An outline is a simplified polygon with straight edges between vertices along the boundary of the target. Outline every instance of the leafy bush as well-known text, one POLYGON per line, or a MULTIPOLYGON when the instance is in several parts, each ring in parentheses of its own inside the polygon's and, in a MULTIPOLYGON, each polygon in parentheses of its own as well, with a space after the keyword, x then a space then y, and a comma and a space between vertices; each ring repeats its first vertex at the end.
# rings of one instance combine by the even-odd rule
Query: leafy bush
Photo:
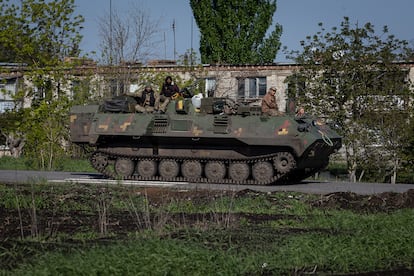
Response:
POLYGON ((330 162, 327 168, 328 171, 333 175, 338 177, 339 176, 347 175, 348 173, 347 167, 346 163, 342 162, 330 162))
POLYGON ((7 170, 29 170, 34 169, 30 164, 27 159, 23 158, 16 158, 8 156, 5 156, 0 158, 0 169, 7 170))

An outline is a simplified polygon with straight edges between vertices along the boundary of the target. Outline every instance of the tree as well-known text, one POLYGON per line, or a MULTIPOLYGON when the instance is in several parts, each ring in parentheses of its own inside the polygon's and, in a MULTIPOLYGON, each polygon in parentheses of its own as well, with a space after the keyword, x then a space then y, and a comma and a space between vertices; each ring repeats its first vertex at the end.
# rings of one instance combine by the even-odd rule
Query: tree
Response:
POLYGON ((102 52, 102 60, 104 64, 119 64, 126 61, 144 61, 152 52, 157 45, 155 43, 153 39, 154 35, 158 33, 158 21, 151 20, 147 12, 142 10, 142 8, 136 5, 132 5, 129 10, 127 15, 119 15, 118 11, 114 10, 111 13, 99 18, 99 32, 101 39, 100 47, 102 52))
POLYGON ((1 128, 2 134, 12 138, 20 143, 10 143, 18 146, 25 145, 23 151, 26 156, 31 157, 38 162, 40 168, 51 168, 55 166, 58 155, 64 152, 64 140, 68 135, 67 121, 68 111, 71 104, 63 88, 68 84, 69 79, 65 74, 66 70, 70 68, 70 64, 64 62, 66 56, 79 56, 79 44, 82 38, 79 32, 82 27, 83 17, 74 15, 75 6, 73 0, 55 0, 51 1, 39 0, 22 0, 19 6, 11 4, 7 0, 0 5, 1 14, 0 27, 0 54, 10 53, 11 57, 1 56, 1 60, 26 63, 24 78, 33 83, 32 87, 20 86, 18 93, 14 96, 16 101, 20 102, 24 99, 31 99, 31 107, 17 108, 4 116, 16 119, 1 128))
POLYGON ((184 54, 179 56, 176 62, 177 62, 178 65, 191 66, 195 66, 196 64, 200 64, 200 62, 196 52, 192 49, 187 49, 185 53, 184 54))
POLYGON ((197 24, 200 30, 201 35, 200 42, 200 51, 202 63, 252 64, 269 63, 273 62, 280 47, 280 37, 282 33, 282 27, 278 24, 274 25, 274 30, 265 38, 268 30, 272 24, 274 14, 277 8, 276 1, 262 0, 190 0, 190 4, 197 24))
POLYGON ((374 26, 368 23, 361 27, 357 24, 353 27, 346 16, 338 29, 336 26, 329 33, 320 22, 321 29, 316 35, 306 37, 306 41, 302 41, 303 51, 292 52, 292 56, 302 67, 295 75, 288 79, 291 83, 300 80, 307 85, 304 90, 290 90, 291 97, 296 97, 300 104, 305 106, 317 114, 330 118, 338 124, 343 137, 350 177, 353 182, 357 180, 356 170, 364 172, 364 168, 377 166, 383 175, 385 167, 392 168, 393 181, 395 181, 396 173, 401 156, 400 148, 404 145, 405 132, 412 109, 410 102, 414 97, 408 79, 408 72, 403 65, 411 51, 406 41, 397 39, 392 35, 388 35, 388 27, 384 27, 380 35, 375 34, 374 26))
POLYGON ((402 148, 403 156, 402 160, 402 164, 401 164, 403 168, 402 173, 400 174, 401 178, 401 181, 405 183, 414 183, 414 119, 411 117, 410 123, 408 129, 407 133, 405 146, 402 148))
POLYGON ((5 144, 9 148, 11 156, 16 158, 20 156, 22 152, 23 148, 25 144, 22 133, 19 132, 18 126, 19 122, 24 121, 22 112, 10 112, 0 113, 0 134, 2 139, 5 144))
POLYGON ((81 25, 84 21, 83 17, 73 15, 75 9, 74 0, 55 0, 51 1, 39 0, 22 0, 20 5, 11 4, 9 0, 5 0, 0 6, 1 15, 0 18, 0 60, 10 62, 20 62, 39 67, 54 65, 63 60, 65 56, 75 56, 79 55, 79 45, 82 38, 79 32, 82 27, 81 25))

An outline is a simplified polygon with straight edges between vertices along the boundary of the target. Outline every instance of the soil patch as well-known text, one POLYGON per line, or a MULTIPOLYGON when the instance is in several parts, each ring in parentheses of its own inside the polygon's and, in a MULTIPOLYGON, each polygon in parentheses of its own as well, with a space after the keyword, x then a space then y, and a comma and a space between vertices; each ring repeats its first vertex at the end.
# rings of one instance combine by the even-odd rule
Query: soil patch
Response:
MULTIPOLYGON (((13 203, 3 204, 9 207, 0 207, 0 245, 5 252, 0 259, 3 269, 11 269, 24 260, 28 260, 40 252, 54 250, 68 252, 89 244, 105 244, 127 239, 131 233, 146 230, 156 231, 162 237, 187 240, 192 239, 199 241, 205 246, 209 248, 226 250, 230 243, 232 247, 248 248, 252 250, 263 250, 275 243, 282 244, 287 235, 298 235, 309 233, 336 235, 338 230, 313 228, 302 229, 297 227, 281 227, 277 229, 271 227, 272 223, 294 224, 305 219, 304 215, 274 214, 259 214, 255 212, 175 212, 156 207, 168 206, 170 204, 188 202, 189 206, 225 202, 232 199, 249 198, 268 201, 272 206, 279 206, 280 210, 291 207, 297 201, 304 202, 313 208, 347 210, 360 213, 390 212, 404 208, 414 208, 414 189, 403 193, 394 193, 390 192, 372 195, 361 195, 349 192, 337 192, 319 196, 296 193, 284 193, 280 192, 264 193, 246 189, 238 192, 213 190, 183 190, 159 188, 133 188, 113 190, 106 187, 73 187, 62 193, 58 193, 53 189, 38 190, 49 207, 31 208, 33 192, 28 186, 19 186, 13 195, 0 194, 6 199, 29 199, 26 203, 22 201, 19 208, 13 208, 13 203), (130 198, 139 197, 144 199, 148 209, 135 209, 130 198), (122 208, 114 208, 112 200, 114 196, 127 205, 122 208), (41 237, 42 242, 32 242, 30 238, 41 237), (167 224, 169 231, 164 231, 167 224), (147 210, 162 210, 156 212, 147 210)), ((400 270, 384 271, 362 274, 360 275, 408 275, 413 272, 404 268, 400 270)))
POLYGON ((326 208, 345 209, 363 213, 382 212, 387 212, 405 208, 414 208, 414 189, 411 189, 406 192, 400 193, 387 192, 373 195, 360 195, 349 192, 341 192, 331 193, 323 196, 318 200, 310 202, 313 207, 326 208))
MULTIPOLYGON (((132 231, 138 231, 144 229, 154 229, 158 226, 169 224, 178 228, 184 225, 190 226, 207 227, 213 225, 221 227, 236 226, 241 222, 252 225, 287 219, 301 221, 302 217, 280 214, 230 213, 213 212, 201 213, 183 213, 169 212, 147 213, 130 209, 122 211, 103 210, 108 213, 77 210, 58 210, 42 209, 32 210, 28 208, 15 209, 2 207, 0 211, 0 221, 4 222, 0 226, 0 240, 14 238, 35 236, 54 237, 60 233, 66 234, 68 236, 78 233, 96 232, 101 234, 112 233, 116 236, 122 236, 132 231)), ((148 202, 149 206, 155 207, 174 202, 188 201, 195 205, 211 203, 226 197, 232 197, 236 198, 261 196, 264 200, 268 200, 273 204, 289 204, 289 200, 305 200, 314 208, 351 210, 360 213, 389 212, 403 208, 414 208, 414 190, 409 190, 404 193, 395 193, 389 192, 372 195, 360 195, 349 192, 342 192, 332 193, 315 197, 290 196, 279 200, 276 193, 263 193, 246 189, 238 192, 226 191, 198 190, 180 190, 160 188, 137 188, 128 190, 129 195, 144 196, 148 202)), ((84 190, 71 190, 66 199, 65 195, 60 197, 61 200, 69 199, 74 201, 85 200, 84 190)), ((97 192, 97 194, 106 192, 102 190, 97 192)))

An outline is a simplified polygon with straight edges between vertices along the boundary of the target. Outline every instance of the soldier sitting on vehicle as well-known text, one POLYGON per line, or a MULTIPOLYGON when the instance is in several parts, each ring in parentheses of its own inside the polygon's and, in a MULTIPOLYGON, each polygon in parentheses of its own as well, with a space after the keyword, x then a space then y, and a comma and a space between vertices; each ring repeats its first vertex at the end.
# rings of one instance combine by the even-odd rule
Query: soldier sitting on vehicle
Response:
POLYGON ((164 113, 168 104, 173 97, 180 92, 179 87, 175 84, 174 84, 171 76, 167 76, 162 86, 159 99, 162 104, 159 104, 159 110, 164 113))
POLYGON ((306 115, 304 107, 300 106, 299 108, 298 106, 295 116, 297 118, 301 118, 306 117, 306 115))
POLYGON ((275 116, 280 114, 276 101, 275 95, 276 93, 276 89, 275 87, 271 87, 268 91, 266 95, 263 97, 261 107, 262 113, 266 115, 275 116))
POLYGON ((157 98, 156 94, 152 88, 150 84, 147 84, 142 92, 139 99, 140 99, 138 103, 135 107, 135 110, 138 112, 145 113, 149 113, 154 112, 157 108, 156 109, 157 98))

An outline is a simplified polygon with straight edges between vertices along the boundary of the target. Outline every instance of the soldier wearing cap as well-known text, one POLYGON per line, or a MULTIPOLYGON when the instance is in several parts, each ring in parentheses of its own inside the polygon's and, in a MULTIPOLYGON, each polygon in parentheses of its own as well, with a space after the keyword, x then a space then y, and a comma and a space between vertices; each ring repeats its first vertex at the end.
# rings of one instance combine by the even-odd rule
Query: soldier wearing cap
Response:
POLYGON ((274 116, 279 115, 280 113, 277 106, 276 101, 275 95, 277 90, 276 91, 276 87, 271 87, 268 91, 266 95, 263 97, 261 107, 262 113, 267 115, 274 116))

